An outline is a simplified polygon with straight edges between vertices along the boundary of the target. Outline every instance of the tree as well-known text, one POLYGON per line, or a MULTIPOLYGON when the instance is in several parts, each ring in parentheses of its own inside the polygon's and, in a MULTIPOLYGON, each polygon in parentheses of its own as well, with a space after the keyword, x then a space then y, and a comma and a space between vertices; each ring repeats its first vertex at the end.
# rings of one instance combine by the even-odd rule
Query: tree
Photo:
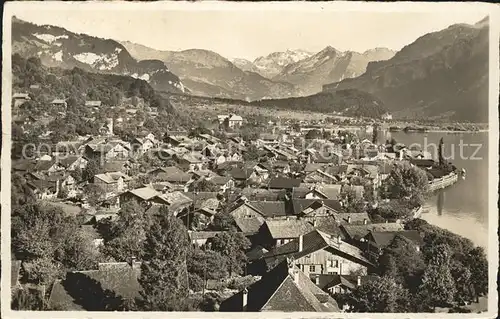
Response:
POLYGON ((98 160, 90 160, 85 168, 82 173, 82 179, 85 181, 89 181, 93 179, 93 177, 97 174, 99 174, 101 168, 99 164, 98 160))
POLYGON ((321 131, 314 129, 310 130, 309 130, 305 136, 305 139, 311 140, 314 139, 318 139, 322 138, 323 135, 322 135, 321 131))
POLYGON ((381 277, 377 279, 369 282, 360 286, 348 295, 346 302, 351 308, 351 312, 387 312, 391 313, 408 311, 408 292, 391 277, 381 277))
MULTIPOLYGON (((124 203, 118 215, 118 219, 114 222, 111 223, 108 238, 104 244, 104 253, 119 261, 125 261, 133 257, 141 259, 143 256, 143 246, 146 239, 146 234, 149 228, 150 224, 144 209, 135 201, 129 201, 124 203)), ((103 229, 101 224, 101 230, 103 229)))
POLYGON ((474 295, 477 297, 488 293, 488 260, 484 251, 483 247, 476 247, 471 250, 465 256, 465 260, 464 264, 471 272, 470 281, 474 290, 474 295))
POLYGON ((190 244, 186 228, 179 219, 170 214, 159 214, 147 234, 144 249, 145 259, 148 262, 143 262, 141 266, 141 274, 138 280, 142 287, 141 298, 138 304, 142 311, 174 311, 182 309, 183 303, 188 295, 187 278, 186 260, 188 248, 190 244))
POLYGON ((397 235, 391 243, 383 250, 383 254, 379 258, 379 266, 381 270, 381 275, 390 276, 394 278, 399 283, 403 284, 411 292, 415 292, 419 286, 420 280, 425 268, 425 262, 421 253, 417 251, 415 245, 410 240, 403 236, 397 235))
POLYGON ((211 250, 203 250, 197 247, 189 250, 187 258, 187 268, 190 278, 195 280, 190 280, 190 288, 198 292, 206 286, 206 281, 209 279, 220 280, 228 276, 227 259, 218 252, 211 250), (197 287, 193 286, 193 281, 198 283, 197 287))
POLYGON ((98 185, 94 184, 90 184, 86 185, 83 190, 86 197, 90 205, 94 206, 102 199, 104 195, 104 190, 98 185))
POLYGON ((41 258, 37 258, 23 263, 23 267, 26 277, 27 281, 35 284, 44 285, 49 285, 53 283, 55 279, 62 275, 63 270, 60 264, 54 262, 48 257, 41 258))
POLYGON ((217 234, 213 239, 211 249, 219 253, 227 258, 227 263, 230 274, 236 273, 240 275, 245 267, 247 258, 245 252, 251 245, 249 240, 240 232, 229 231, 217 234))
POLYGON ((260 159, 259 150, 256 145, 250 144, 244 152, 243 155, 243 159, 246 161, 252 161, 260 159))
POLYGON ((427 266, 422 278, 422 283, 419 289, 429 297, 431 303, 429 304, 434 308, 438 306, 449 306, 454 299, 456 289, 449 265, 450 261, 450 248, 445 245, 441 245, 436 248, 436 254, 432 258, 427 266))
POLYGON ((394 199, 408 199, 417 206, 422 204, 425 196, 428 190, 428 179, 426 174, 423 170, 404 161, 402 162, 395 163, 394 166, 385 182, 385 185, 388 192, 388 197, 394 199))
POLYGON ((236 230, 236 224, 234 218, 228 213, 223 212, 219 212, 215 214, 215 215, 210 228, 215 231, 221 231, 236 230))

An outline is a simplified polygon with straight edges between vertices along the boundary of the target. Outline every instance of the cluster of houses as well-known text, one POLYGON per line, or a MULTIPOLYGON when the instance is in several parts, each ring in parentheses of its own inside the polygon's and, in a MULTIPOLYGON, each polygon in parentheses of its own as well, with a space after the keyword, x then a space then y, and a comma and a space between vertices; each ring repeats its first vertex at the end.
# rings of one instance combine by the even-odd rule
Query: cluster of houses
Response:
MULTIPOLYGON (((332 296, 336 293, 345 292, 376 278, 378 255, 398 236, 403 236, 413 243, 417 252, 423 241, 418 232, 405 230, 401 220, 374 224, 367 212, 354 212, 345 210, 352 196, 362 202, 368 192, 375 192, 389 175, 393 161, 408 160, 420 167, 432 166, 428 154, 398 146, 375 145, 368 140, 356 141, 346 145, 339 136, 333 135, 330 141, 322 141, 306 149, 298 149, 289 136, 262 132, 255 141, 245 142, 236 134, 229 134, 223 139, 207 134, 192 135, 184 131, 168 132, 164 138, 146 132, 128 142, 113 136, 111 121, 103 135, 83 137, 76 141, 62 142, 31 160, 13 160, 12 171, 26 177, 27 185, 38 199, 46 201, 77 201, 86 216, 83 226, 94 232, 96 248, 104 242, 92 227, 104 218, 117 218, 120 208, 128 201, 135 200, 151 213, 157 214, 162 207, 167 207, 169 213, 182 219, 187 227, 192 244, 209 249, 213 238, 220 232, 208 228, 217 214, 230 214, 238 229, 251 241, 246 272, 261 277, 258 281, 224 301, 220 306, 220 311, 342 311, 332 296), (97 205, 89 205, 84 189, 89 184, 97 185, 102 191, 97 205), (78 179, 77 171, 84 172, 91 161, 100 163, 99 173, 88 180, 78 179), (254 160, 245 160, 245 154, 252 148, 258 151, 254 160), (144 157, 155 158, 157 164, 145 164, 144 157), (324 146, 329 143, 333 146, 325 155, 324 146)), ((127 298, 138 294, 140 287, 137 282, 138 261, 120 261, 112 264, 100 264, 98 269, 75 273, 87 274, 106 288, 127 298)), ((79 308, 71 298, 64 282, 56 282, 50 294, 49 303, 56 305, 65 304, 75 311, 79 308)), ((239 115, 219 116, 220 123, 226 122, 232 129, 241 126, 242 119, 239 115)), ((429 169, 430 181, 440 172, 429 169)), ((18 273, 22 267, 14 267, 18 273)))

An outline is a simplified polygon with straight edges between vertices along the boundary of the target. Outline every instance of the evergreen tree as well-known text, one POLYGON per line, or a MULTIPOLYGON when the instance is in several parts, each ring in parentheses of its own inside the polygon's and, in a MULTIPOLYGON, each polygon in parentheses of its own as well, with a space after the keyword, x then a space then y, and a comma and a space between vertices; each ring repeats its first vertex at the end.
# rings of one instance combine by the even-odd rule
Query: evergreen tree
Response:
POLYGON ((184 303, 188 295, 186 260, 189 244, 187 230, 180 220, 170 214, 159 214, 150 229, 147 235, 144 247, 145 260, 142 264, 141 269, 141 274, 138 280, 142 287, 141 296, 138 305, 141 310, 148 311, 178 311, 183 309, 184 303))

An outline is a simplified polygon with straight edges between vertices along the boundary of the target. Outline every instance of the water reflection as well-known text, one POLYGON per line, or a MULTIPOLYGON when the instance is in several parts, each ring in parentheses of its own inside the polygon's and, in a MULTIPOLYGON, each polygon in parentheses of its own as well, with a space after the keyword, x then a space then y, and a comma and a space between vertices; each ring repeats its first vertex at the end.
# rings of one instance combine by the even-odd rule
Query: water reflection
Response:
POLYGON ((446 191, 442 190, 438 192, 437 198, 437 202, 436 206, 437 208, 437 212, 438 216, 442 216, 444 204, 445 196, 445 192, 446 191))

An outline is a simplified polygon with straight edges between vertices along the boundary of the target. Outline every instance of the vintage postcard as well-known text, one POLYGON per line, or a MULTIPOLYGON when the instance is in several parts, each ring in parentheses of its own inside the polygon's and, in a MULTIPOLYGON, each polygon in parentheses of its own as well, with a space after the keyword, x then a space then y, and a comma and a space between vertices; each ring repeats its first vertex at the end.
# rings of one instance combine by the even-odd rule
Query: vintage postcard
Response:
POLYGON ((498 220, 498 159, 499 7, 482 3, 449 3, 281 2, 269 3, 185 2, 26 2, 6 3, 3 24, 1 203, 2 213, 2 318, 121 318, 125 316, 151 318, 232 318, 243 313, 245 318, 375 318, 442 317, 492 318, 497 316, 498 220))

